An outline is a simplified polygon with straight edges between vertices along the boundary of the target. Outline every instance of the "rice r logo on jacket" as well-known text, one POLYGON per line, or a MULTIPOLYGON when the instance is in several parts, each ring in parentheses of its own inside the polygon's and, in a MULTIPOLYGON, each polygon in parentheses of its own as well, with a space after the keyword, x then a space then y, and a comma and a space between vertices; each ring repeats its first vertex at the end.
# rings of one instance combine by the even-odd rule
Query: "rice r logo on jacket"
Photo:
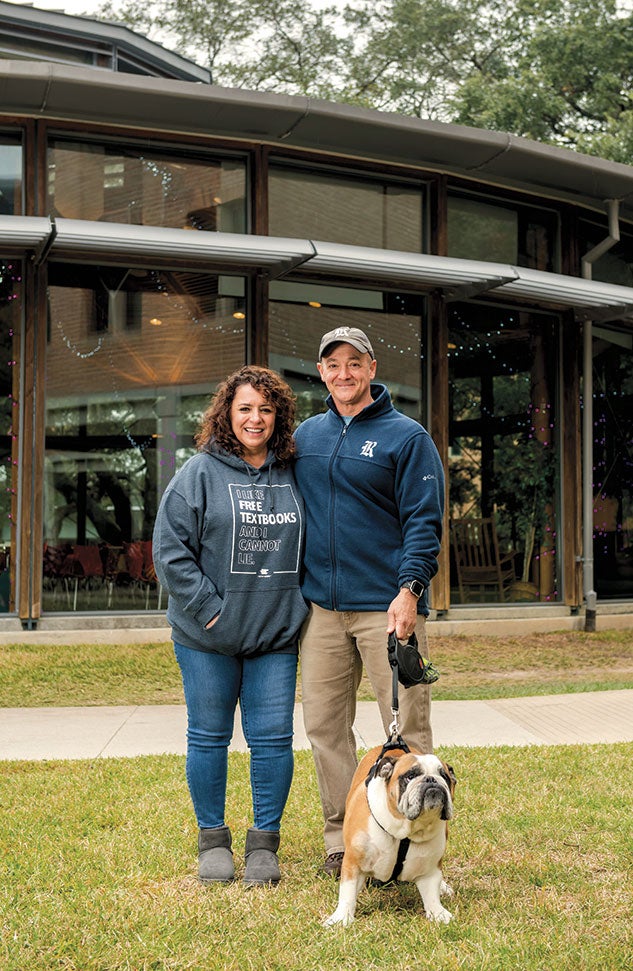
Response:
POLYGON ((374 457, 374 448, 378 443, 375 441, 366 441, 360 451, 360 455, 368 457, 374 457))

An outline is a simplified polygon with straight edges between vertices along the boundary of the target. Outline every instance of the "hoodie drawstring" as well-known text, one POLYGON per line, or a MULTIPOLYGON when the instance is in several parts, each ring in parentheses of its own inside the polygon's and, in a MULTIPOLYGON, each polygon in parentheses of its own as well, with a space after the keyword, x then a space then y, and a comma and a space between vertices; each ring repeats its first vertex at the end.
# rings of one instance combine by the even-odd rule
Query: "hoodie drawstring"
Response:
MULTIPOLYGON (((267 468, 267 472, 269 491, 269 504, 270 512, 273 513, 275 508, 274 499, 274 490, 272 482, 272 464, 269 464, 267 468)), ((261 474, 261 470, 256 469, 246 463, 249 477, 250 479, 257 480, 261 474)))

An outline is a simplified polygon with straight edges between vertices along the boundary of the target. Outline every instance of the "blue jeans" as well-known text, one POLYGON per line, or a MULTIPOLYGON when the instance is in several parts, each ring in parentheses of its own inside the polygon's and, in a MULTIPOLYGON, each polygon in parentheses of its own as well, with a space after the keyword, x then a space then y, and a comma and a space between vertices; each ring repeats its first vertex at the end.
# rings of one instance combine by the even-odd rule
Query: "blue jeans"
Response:
POLYGON ((297 664, 297 655, 271 653, 251 658, 239 658, 198 651, 175 643, 175 655, 181 670, 188 718, 186 776, 199 828, 215 828, 225 825, 225 810, 228 764, 228 748, 233 732, 236 705, 239 699, 243 732, 250 751, 250 771, 254 824, 257 829, 278 831, 292 781, 294 762, 292 743, 297 664))

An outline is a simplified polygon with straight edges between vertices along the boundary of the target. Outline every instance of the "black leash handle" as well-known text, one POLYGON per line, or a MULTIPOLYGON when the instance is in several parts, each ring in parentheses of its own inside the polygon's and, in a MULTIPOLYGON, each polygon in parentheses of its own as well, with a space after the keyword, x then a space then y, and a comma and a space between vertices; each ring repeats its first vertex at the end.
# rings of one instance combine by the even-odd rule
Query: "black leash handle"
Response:
POLYGON ((398 665, 395 650, 395 639, 391 637, 388 640, 388 658, 392 671, 392 699, 391 708, 393 719, 389 729, 391 739, 400 739, 398 718, 399 712, 398 681, 398 665))

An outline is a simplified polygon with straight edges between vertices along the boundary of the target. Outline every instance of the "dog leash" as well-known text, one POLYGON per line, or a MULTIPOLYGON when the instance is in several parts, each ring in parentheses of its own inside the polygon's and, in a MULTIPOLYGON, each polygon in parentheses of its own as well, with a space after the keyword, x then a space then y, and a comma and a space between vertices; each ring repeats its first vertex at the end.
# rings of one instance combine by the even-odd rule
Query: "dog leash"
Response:
POLYGON ((391 706, 392 720, 388 729, 388 737, 383 746, 365 781, 366 787, 376 773, 377 768, 380 762, 389 751, 397 749, 409 753, 409 747, 400 734, 399 717, 399 694, 398 690, 399 674, 397 658, 390 641, 388 645, 388 657, 392 672, 392 701, 391 706))
POLYGON ((392 701, 391 705, 392 721, 389 727, 389 737, 386 744, 391 748, 400 747, 406 752, 410 750, 400 735, 399 716, 399 693, 398 689, 399 677, 399 670, 397 657, 393 645, 393 639, 388 640, 388 658, 392 673, 392 701), (400 743, 398 746, 394 743, 400 743))
MULTIPOLYGON (((391 710, 393 718, 388 730, 389 735, 366 778, 364 786, 368 787, 371 780, 376 776, 380 762, 389 751, 396 749, 408 754, 410 750, 400 733, 398 686, 399 681, 407 688, 415 684, 432 684, 439 678, 439 672, 431 662, 419 654, 417 647, 417 639, 414 633, 405 641, 398 641, 395 631, 388 636, 388 658, 392 671, 392 701, 391 710)), ((387 883, 394 881, 401 873, 410 843, 408 837, 400 840, 395 864, 391 875, 387 883)), ((370 805, 369 810, 376 823, 385 830, 373 814, 370 805)))
MULTIPOLYGON (((389 735, 382 747, 380 754, 371 768, 365 781, 366 788, 375 776, 380 762, 390 750, 399 750, 409 754, 409 747, 400 734, 399 721, 398 672, 397 659, 389 652, 389 659, 392 670, 392 701, 391 710, 393 719, 389 727, 389 735)), ((377 881, 383 886, 396 880, 402 871, 410 843, 410 839, 406 837, 399 842, 396 860, 391 875, 386 882, 377 881)), ((370 813, 381 829, 385 829, 375 817, 370 806, 370 813)))

